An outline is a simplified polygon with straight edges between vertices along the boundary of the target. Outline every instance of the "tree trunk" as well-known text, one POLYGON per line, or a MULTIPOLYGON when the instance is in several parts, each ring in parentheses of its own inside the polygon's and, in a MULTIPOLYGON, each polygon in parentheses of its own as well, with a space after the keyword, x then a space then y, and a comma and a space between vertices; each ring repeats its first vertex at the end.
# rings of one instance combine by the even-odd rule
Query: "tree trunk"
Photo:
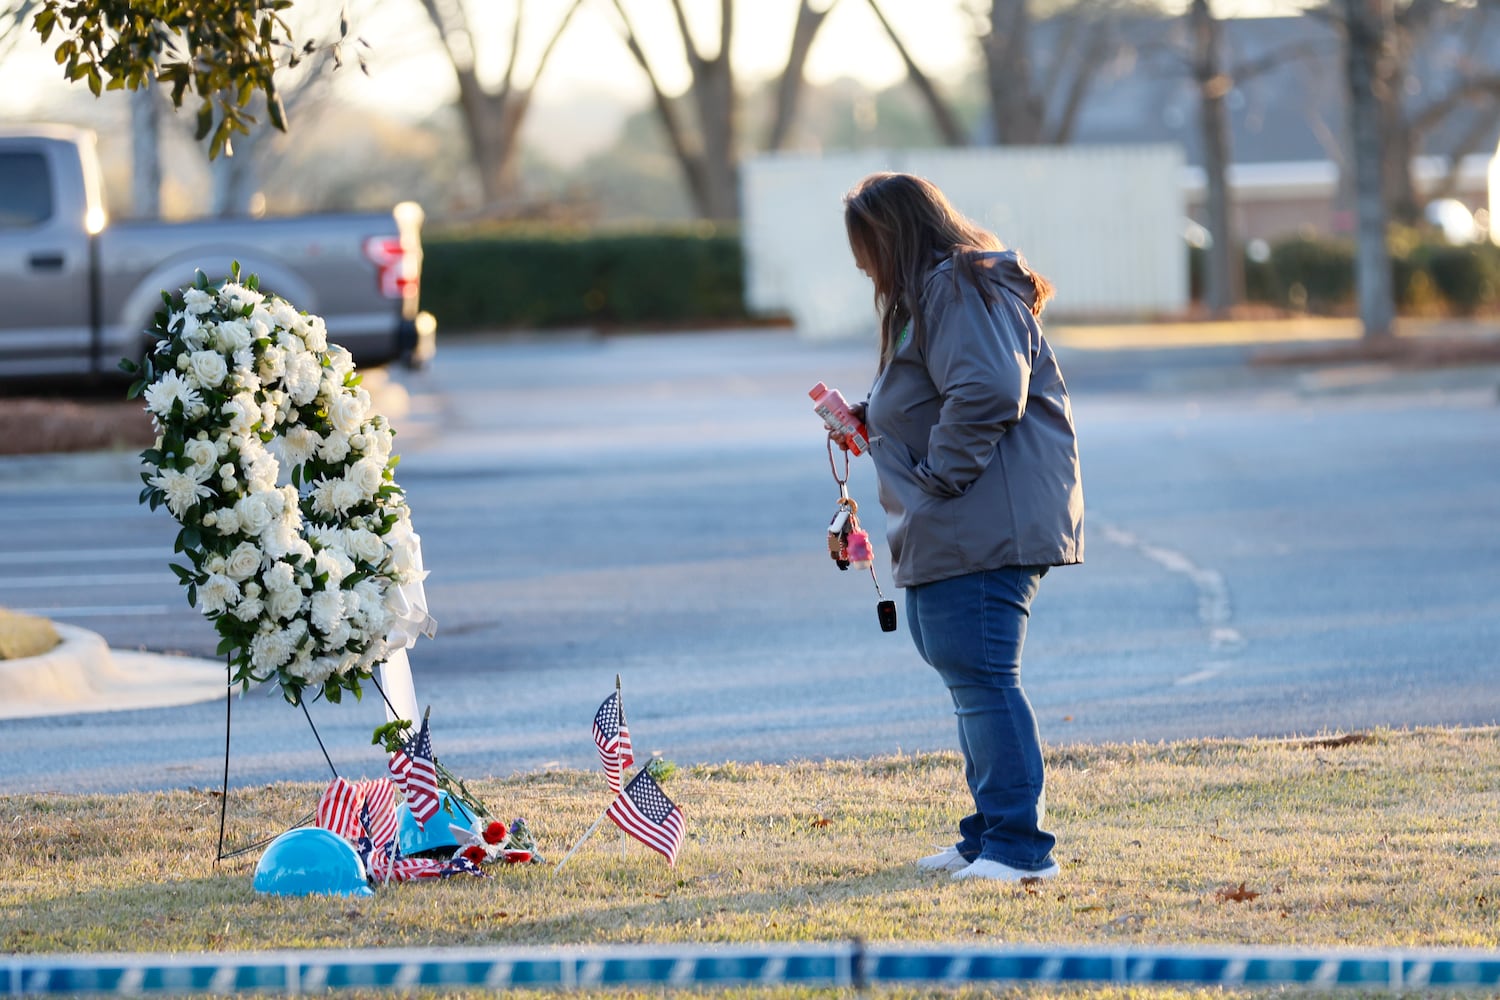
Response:
MULTIPOLYGON (((1044 107, 1042 97, 1035 92, 1031 56, 1029 0, 991 0, 989 29, 982 42, 994 142, 1005 145, 1032 145, 1043 140, 1044 107)), ((1061 59, 1065 53, 1053 53, 1052 58, 1061 59)))
POLYGON ((1356 278, 1359 313, 1366 340, 1391 336, 1394 331, 1394 302, 1392 264, 1386 239, 1387 219, 1383 166, 1381 88, 1386 85, 1386 49, 1393 26, 1390 0, 1341 0, 1346 38, 1346 72, 1357 223, 1356 278))
POLYGON ((517 0, 510 29, 510 49, 499 91, 488 92, 478 77, 473 33, 463 3, 443 4, 436 0, 422 0, 422 5, 441 38, 459 86, 459 107, 486 213, 500 214, 511 210, 519 197, 518 138, 536 84, 542 75, 555 46, 583 0, 572 1, 544 47, 528 85, 517 80, 517 63, 521 40, 525 0, 517 0))
POLYGON ((131 208, 133 217, 140 219, 155 219, 161 216, 162 173, 160 152, 161 146, 161 97, 153 87, 145 86, 131 92, 131 135, 132 167, 131 208))
POLYGON ((805 64, 813 42, 826 17, 839 0, 833 0, 820 11, 813 8, 809 0, 801 0, 787 61, 778 81, 774 116, 765 145, 768 151, 778 151, 785 147, 795 117, 805 79, 805 64))
POLYGON ((1208 249, 1205 297, 1206 306, 1214 316, 1225 316, 1243 298, 1243 275, 1237 239, 1232 227, 1231 200, 1227 179, 1230 156, 1230 137, 1225 98, 1232 84, 1222 67, 1222 31, 1206 0, 1193 0, 1189 13, 1194 49, 1192 67, 1199 95, 1200 133, 1207 199, 1206 212, 1212 240, 1208 249))

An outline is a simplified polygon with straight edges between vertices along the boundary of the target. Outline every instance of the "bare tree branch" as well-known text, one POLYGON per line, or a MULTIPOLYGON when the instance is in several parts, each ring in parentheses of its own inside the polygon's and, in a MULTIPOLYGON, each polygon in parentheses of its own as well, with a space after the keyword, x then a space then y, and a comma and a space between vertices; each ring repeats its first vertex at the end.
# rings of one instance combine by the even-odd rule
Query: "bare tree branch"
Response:
POLYGON ((896 48, 906 67, 908 75, 930 110, 941 137, 947 146, 967 146, 967 139, 956 117, 931 80, 916 63, 898 34, 888 20, 876 0, 866 1, 896 48))

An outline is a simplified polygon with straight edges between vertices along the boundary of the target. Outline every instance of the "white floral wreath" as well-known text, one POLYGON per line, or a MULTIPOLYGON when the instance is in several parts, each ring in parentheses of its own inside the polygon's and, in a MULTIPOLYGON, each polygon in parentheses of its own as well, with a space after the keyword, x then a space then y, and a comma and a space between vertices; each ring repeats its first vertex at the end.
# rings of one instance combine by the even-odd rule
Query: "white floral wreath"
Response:
POLYGON ((328 344, 324 322, 260 290, 253 273, 242 284, 237 262, 230 277, 216 286, 200 271, 193 287, 168 295, 151 331, 160 338, 138 365, 125 360, 121 368, 140 375, 129 396, 143 395, 159 436, 143 454, 141 503, 164 505, 182 526, 175 547, 189 562, 170 566, 222 638, 217 651, 228 657, 232 683, 275 681, 294 705, 310 687, 336 703, 344 689, 360 696, 360 682, 393 651, 386 637, 400 613, 400 586, 425 576, 404 495, 393 479, 392 428, 376 411, 347 350, 328 344))

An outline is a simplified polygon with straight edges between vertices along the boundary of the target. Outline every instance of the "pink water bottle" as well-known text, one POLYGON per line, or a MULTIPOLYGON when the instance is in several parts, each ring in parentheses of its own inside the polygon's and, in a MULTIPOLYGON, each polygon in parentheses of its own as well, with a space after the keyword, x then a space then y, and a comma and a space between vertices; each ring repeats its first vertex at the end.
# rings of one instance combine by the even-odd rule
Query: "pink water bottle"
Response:
POLYGON ((821 380, 809 391, 815 413, 821 417, 830 430, 841 437, 846 447, 856 455, 864 454, 868 447, 868 436, 865 426, 856 417, 839 391, 827 387, 821 380))

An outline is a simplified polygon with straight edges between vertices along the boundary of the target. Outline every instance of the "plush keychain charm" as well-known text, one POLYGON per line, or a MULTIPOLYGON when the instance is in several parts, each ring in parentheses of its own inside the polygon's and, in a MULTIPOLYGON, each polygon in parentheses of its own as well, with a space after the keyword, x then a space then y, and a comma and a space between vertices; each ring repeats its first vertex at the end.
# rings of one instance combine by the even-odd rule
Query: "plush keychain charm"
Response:
POLYGON ((840 493, 837 509, 828 527, 828 546, 830 555, 840 570, 857 569, 868 569, 877 592, 877 615, 882 631, 890 632, 897 630, 897 616, 894 602, 884 598, 874 568, 874 552, 868 535, 858 523, 858 503, 849 496, 847 488, 849 462, 848 453, 844 455, 845 468, 843 477, 839 477, 830 439, 829 446, 830 467, 840 493))

